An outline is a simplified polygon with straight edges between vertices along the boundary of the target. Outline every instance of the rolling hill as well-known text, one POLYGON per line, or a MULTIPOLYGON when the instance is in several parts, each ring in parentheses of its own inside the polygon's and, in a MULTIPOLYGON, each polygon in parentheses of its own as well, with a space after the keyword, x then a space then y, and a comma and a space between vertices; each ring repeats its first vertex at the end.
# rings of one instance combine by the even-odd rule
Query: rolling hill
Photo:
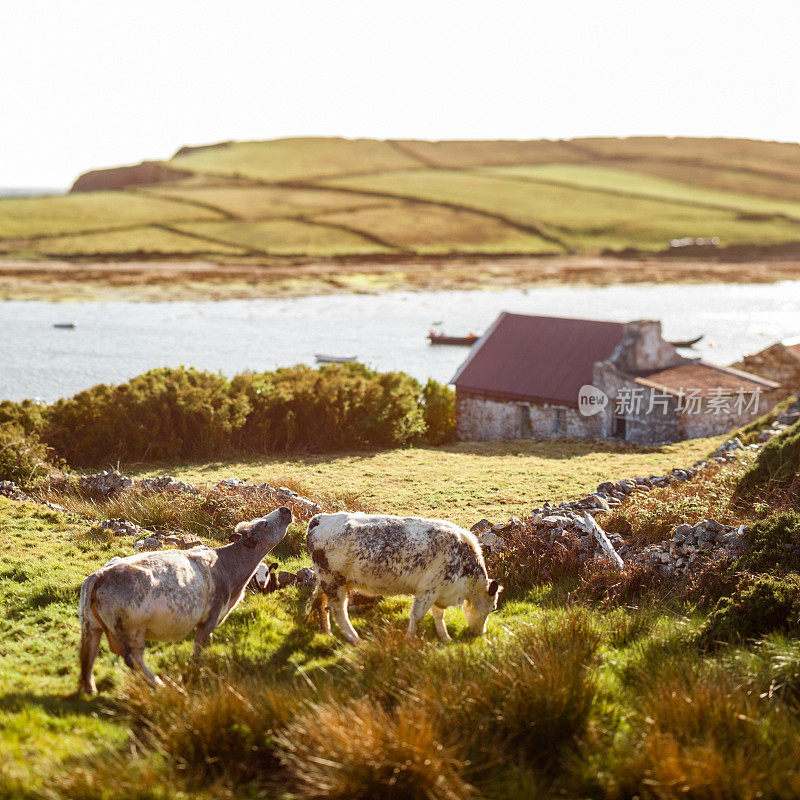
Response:
POLYGON ((800 244, 800 145, 742 139, 645 138, 520 141, 393 141, 304 138, 183 147, 169 160, 85 173, 66 196, 0 199, 0 256, 45 259, 165 258, 268 263, 297 259, 526 254, 595 254, 633 249, 650 253, 664 251, 672 239, 718 237, 721 246, 800 244))

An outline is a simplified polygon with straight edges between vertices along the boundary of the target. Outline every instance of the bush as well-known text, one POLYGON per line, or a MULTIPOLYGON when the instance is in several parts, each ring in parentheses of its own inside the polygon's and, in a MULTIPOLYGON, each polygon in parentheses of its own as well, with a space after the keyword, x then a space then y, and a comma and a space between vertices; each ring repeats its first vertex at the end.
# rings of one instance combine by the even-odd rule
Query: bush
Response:
POLYGON ((228 381, 221 376, 192 369, 153 369, 119 386, 98 385, 71 398, 57 401, 50 410, 42 437, 62 456, 75 465, 93 465, 120 461, 171 460, 206 457, 219 454, 227 449, 232 432, 243 424, 247 410, 247 401, 230 393, 228 381))
POLYGON ((800 420, 780 434, 774 436, 766 443, 753 464, 744 474, 738 484, 736 491, 739 496, 750 496, 761 493, 769 494, 790 488, 797 479, 800 468, 800 420))
POLYGON ((800 513, 794 510, 773 513, 765 519, 753 524, 745 532, 749 547, 746 553, 737 561, 737 566, 741 569, 753 572, 800 570, 800 513))
POLYGON ((47 413, 47 406, 41 404, 31 400, 25 400, 20 403, 5 400, 0 403, 0 426, 11 424, 18 426, 23 432, 27 436, 40 432, 44 425, 47 413))
POLYGON ((788 406, 797 400, 798 396, 790 396, 779 403, 770 411, 734 432, 734 435, 739 437, 744 444, 750 444, 758 441, 758 435, 761 431, 770 427, 780 413, 786 410, 788 406))
POLYGON ((794 575, 786 578, 776 578, 772 576, 745 577, 740 583, 732 597, 723 597, 718 600, 699 632, 698 643, 705 647, 710 647, 720 642, 735 642, 757 638, 775 631, 795 632, 800 630, 800 577, 794 575))
POLYGON ((451 441, 455 438, 456 427, 455 404, 455 393, 450 388, 430 379, 424 387, 422 396, 423 402, 423 410, 427 442, 434 445, 441 444, 451 441))
POLYGON ((24 429, 15 423, 2 423, 0 427, 0 480, 8 480, 13 481, 24 488, 34 483, 37 477, 42 477, 50 471, 51 467, 48 461, 47 449, 38 439, 35 435, 26 435, 24 429))
POLYGON ((385 448, 402 446, 424 439, 425 425, 420 400, 420 386, 416 380, 402 373, 379 373, 359 364, 326 365, 316 370, 303 366, 280 369, 271 373, 241 375, 232 380, 231 391, 246 398, 249 409, 246 421, 236 435, 236 448, 253 454, 293 450, 316 452, 357 448, 385 448))

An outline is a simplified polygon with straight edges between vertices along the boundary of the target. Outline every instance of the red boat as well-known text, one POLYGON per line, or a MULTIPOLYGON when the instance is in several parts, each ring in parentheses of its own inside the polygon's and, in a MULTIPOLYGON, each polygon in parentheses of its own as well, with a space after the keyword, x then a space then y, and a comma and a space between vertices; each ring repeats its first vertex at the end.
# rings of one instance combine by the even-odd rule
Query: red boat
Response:
POLYGON ((431 344, 471 346, 478 340, 478 336, 471 333, 466 336, 448 336, 432 330, 427 334, 431 344))

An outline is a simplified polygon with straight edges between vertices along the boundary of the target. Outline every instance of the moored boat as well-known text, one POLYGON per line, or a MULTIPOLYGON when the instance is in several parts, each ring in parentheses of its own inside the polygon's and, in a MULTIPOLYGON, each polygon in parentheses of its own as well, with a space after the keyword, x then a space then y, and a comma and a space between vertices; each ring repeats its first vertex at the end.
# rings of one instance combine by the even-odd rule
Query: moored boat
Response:
POLYGON ((445 335, 431 329, 428 335, 429 340, 431 344, 455 345, 470 346, 478 340, 478 336, 471 333, 466 336, 451 336, 445 335))
POLYGON ((319 363, 345 363, 357 361, 358 356, 340 356, 324 354, 315 354, 316 361, 319 363))
POLYGON ((689 340, 684 340, 672 341, 669 343, 676 347, 680 347, 685 348, 692 347, 700 341, 703 337, 702 333, 701 335, 693 339, 689 340))

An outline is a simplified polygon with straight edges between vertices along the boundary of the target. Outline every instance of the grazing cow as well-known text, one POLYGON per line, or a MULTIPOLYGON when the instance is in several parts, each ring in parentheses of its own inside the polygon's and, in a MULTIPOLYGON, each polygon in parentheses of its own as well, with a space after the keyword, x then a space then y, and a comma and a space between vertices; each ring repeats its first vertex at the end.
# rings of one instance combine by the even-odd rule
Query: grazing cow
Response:
POLYGON ((80 649, 81 689, 89 694, 96 691, 93 669, 101 638, 105 632, 111 652, 123 656, 127 666, 134 671, 138 669, 152 686, 162 683, 146 666, 143 656, 146 640, 171 641, 181 639, 195 629, 194 658, 198 657, 213 631, 240 601, 247 585, 265 555, 283 538, 292 519, 291 511, 284 506, 261 518, 237 524, 236 531, 242 535, 236 542, 217 548, 199 548, 140 553, 124 558, 117 558, 85 579, 81 587, 79 608, 82 636, 80 649))
POLYGON ((408 630, 409 637, 415 636, 419 623, 431 609, 438 637, 444 641, 450 638, 443 620, 446 607, 462 603, 469 630, 475 634, 484 634, 487 616, 496 606, 501 587, 497 581, 489 579, 478 542, 473 534, 447 521, 342 512, 316 515, 308 525, 307 542, 318 580, 312 597, 311 612, 318 611, 323 632, 330 634, 330 611, 349 643, 360 640, 347 615, 347 592, 352 589, 367 595, 414 594, 408 630))

